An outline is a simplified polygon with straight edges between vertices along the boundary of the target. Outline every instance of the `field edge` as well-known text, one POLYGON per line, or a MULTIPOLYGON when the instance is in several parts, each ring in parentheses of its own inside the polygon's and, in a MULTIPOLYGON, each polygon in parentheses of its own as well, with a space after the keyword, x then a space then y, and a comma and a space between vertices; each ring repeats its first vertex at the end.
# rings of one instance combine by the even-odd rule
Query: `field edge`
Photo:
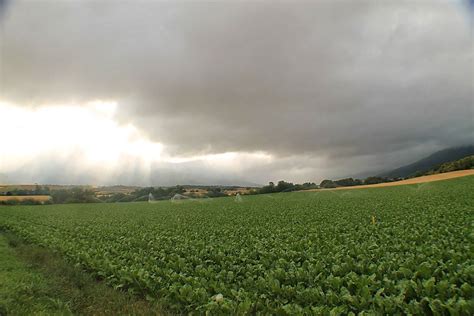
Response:
POLYGON ((0 315, 42 314, 49 315, 73 315, 78 314, 89 315, 168 315, 157 303, 147 301, 139 297, 112 288, 102 281, 96 279, 89 273, 67 262, 65 258, 49 249, 27 242, 8 230, 0 229, 0 257, 11 264, 0 266, 0 275, 6 275, 6 282, 0 285, 0 315))

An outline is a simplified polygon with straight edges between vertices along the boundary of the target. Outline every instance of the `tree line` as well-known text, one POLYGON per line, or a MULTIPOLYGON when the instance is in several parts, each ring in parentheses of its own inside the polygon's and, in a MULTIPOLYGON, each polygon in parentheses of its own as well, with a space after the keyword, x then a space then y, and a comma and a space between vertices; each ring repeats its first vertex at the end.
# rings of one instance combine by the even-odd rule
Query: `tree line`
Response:
MULTIPOLYGON (((36 185, 34 189, 14 189, 4 193, 4 195, 11 196, 22 196, 47 195, 51 196, 51 200, 47 201, 38 201, 33 198, 20 200, 4 200, 0 201, 0 205, 14 205, 18 204, 29 205, 42 204, 87 203, 120 202, 125 202, 148 201, 150 193, 155 200, 167 200, 178 194, 182 194, 186 193, 185 187, 179 185, 171 187, 147 187, 137 189, 130 193, 115 193, 100 195, 95 191, 86 187, 76 187, 54 190, 46 186, 36 185)), ((364 179, 345 178, 337 180, 324 179, 319 185, 312 182, 308 182, 301 184, 296 184, 282 180, 275 183, 271 182, 267 185, 260 188, 256 188, 248 191, 247 195, 287 192, 307 190, 321 188, 330 188, 345 187, 374 184, 403 180, 403 178, 393 178, 372 176, 364 179)), ((474 156, 469 156, 459 160, 442 164, 426 172, 417 172, 408 178, 474 168, 474 156)), ((193 198, 214 197, 221 197, 228 196, 221 187, 206 187, 206 194, 194 194, 192 190, 186 195, 193 198)))

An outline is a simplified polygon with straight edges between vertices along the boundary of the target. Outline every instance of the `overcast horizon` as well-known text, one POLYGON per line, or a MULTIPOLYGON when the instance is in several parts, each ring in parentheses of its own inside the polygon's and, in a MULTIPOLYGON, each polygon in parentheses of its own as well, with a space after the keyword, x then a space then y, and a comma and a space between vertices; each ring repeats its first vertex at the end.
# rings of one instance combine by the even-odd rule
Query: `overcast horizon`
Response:
POLYGON ((474 144, 473 11, 472 1, 231 1, 212 2, 190 1, 0 1, 0 136, 0 183, 18 183, 165 186, 180 184, 258 185, 280 180, 302 183, 360 175, 371 175, 410 163, 444 148, 474 144))

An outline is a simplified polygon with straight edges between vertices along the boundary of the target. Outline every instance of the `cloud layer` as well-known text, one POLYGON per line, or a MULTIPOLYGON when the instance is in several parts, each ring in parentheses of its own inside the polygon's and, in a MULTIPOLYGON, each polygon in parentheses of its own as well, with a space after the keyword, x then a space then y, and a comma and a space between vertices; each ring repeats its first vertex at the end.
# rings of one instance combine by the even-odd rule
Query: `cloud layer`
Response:
MULTIPOLYGON (((122 2, 105 1, 25 2, 10 3, 2 18, 1 53, 1 100, 27 106, 71 101, 84 102, 99 99, 117 101, 116 121, 122 124, 133 124, 152 140, 163 144, 170 155, 183 157, 230 152, 264 152, 276 158, 265 167, 249 162, 248 170, 253 172, 251 181, 264 181, 278 176, 295 180, 320 178, 320 174, 336 176, 389 167, 407 162, 433 150, 471 142, 474 137, 473 120, 473 41, 467 9, 461 3, 440 1, 365 1, 261 2, 233 1, 211 2, 166 1, 122 2)), ((184 167, 182 174, 195 174, 184 167)))

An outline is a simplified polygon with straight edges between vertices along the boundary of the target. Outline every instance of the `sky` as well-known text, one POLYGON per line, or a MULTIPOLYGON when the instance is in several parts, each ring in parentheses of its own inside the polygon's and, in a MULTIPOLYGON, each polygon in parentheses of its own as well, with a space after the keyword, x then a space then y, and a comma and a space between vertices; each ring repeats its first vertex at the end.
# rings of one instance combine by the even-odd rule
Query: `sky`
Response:
POLYGON ((417 160, 437 150, 472 143, 474 138, 473 64, 473 7, 470 1, 343 1, 151 1, 58 1, 0 1, 0 177, 0 183, 167 185, 184 184, 261 185, 269 181, 318 182, 326 178, 376 174, 417 160))

